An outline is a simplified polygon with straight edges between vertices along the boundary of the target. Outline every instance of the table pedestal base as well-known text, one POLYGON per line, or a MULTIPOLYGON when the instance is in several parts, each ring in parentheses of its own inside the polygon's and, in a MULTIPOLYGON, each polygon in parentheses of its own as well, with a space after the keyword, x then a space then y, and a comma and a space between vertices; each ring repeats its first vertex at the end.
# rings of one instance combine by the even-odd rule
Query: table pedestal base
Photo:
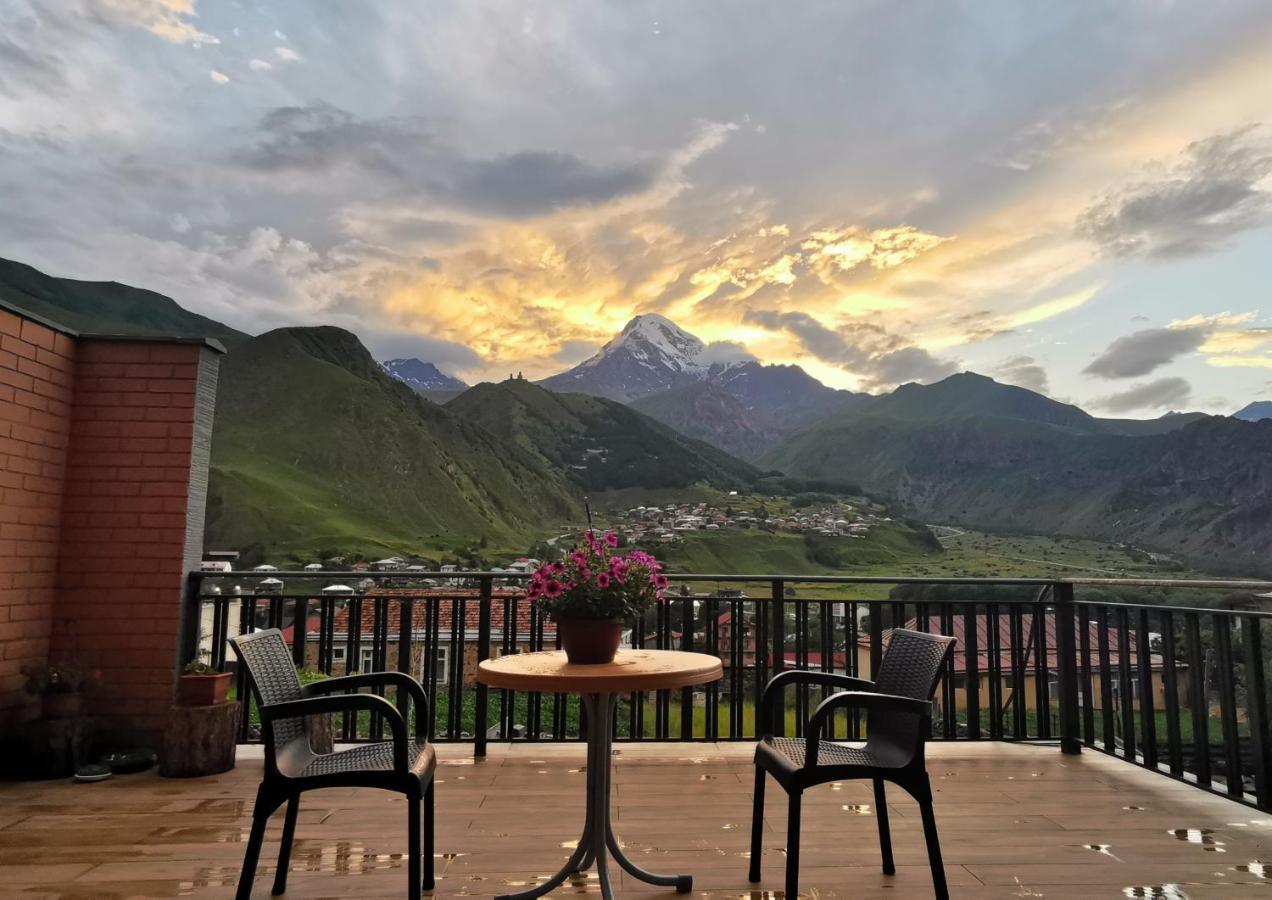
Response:
POLYGON ((640 868, 624 854, 615 835, 610 818, 611 763, 613 716, 617 697, 612 694, 583 694, 582 699, 587 715, 587 736, 588 748, 586 816, 583 830, 576 849, 560 872, 544 883, 524 892, 497 897, 496 900, 531 900, 551 892, 569 879, 595 865, 603 898, 612 900, 613 894, 609 878, 608 859, 611 855, 622 868, 634 877, 650 884, 674 887, 678 893, 688 893, 692 888, 692 875, 659 875, 640 868))

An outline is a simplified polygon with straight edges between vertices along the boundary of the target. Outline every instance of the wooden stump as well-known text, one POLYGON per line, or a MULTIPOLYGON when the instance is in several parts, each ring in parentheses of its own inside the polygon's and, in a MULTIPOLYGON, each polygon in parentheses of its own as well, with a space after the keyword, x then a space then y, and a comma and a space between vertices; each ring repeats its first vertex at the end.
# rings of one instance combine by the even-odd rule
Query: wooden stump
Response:
POLYGON ((167 777, 193 777, 217 774, 234 768, 239 723, 240 705, 236 700, 220 704, 194 707, 176 706, 171 707, 165 732, 160 760, 160 775, 167 777))

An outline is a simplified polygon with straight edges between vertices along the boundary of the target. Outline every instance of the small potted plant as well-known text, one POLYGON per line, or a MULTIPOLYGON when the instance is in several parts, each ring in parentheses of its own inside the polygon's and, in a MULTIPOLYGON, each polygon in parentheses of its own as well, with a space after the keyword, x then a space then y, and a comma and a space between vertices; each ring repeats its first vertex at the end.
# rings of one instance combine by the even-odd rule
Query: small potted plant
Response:
POLYGON ((652 555, 636 549, 624 555, 616 551, 619 538, 612 532, 599 537, 591 529, 584 534, 584 542, 570 551, 563 560, 543 564, 533 574, 526 596, 537 603, 556 624, 563 648, 571 664, 601 664, 613 661, 619 646, 624 619, 640 614, 653 604, 664 600, 668 580, 661 573, 661 565, 652 555))
POLYGON ((24 667, 21 672, 27 677, 26 690, 40 698, 42 707, 42 717, 46 719, 73 719, 81 714, 83 692, 93 684, 98 674, 64 664, 50 663, 24 667))
POLYGON ((231 672, 219 672, 214 667, 196 659, 185 666, 178 681, 178 706, 210 706, 220 704, 226 701, 231 679, 231 672))

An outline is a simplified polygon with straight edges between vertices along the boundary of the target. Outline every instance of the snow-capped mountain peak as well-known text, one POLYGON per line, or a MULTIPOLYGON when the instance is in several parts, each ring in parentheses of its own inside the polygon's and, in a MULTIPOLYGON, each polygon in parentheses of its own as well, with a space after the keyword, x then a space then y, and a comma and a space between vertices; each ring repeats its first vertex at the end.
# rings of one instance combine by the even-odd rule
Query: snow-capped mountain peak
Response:
POLYGON ((625 401, 702 379, 708 367, 700 358, 706 347, 703 341, 661 315, 644 314, 635 317, 594 355, 568 371, 544 380, 542 384, 552 390, 584 392, 625 401))
POLYGON ((663 316, 655 314, 643 314, 635 317, 628 322, 620 333, 604 345, 598 353, 581 364, 579 368, 594 368, 607 360, 628 358, 648 368, 665 367, 674 372, 699 372, 702 366, 698 358, 706 346, 702 341, 663 316))
POLYGON ((381 364, 386 373, 417 391, 434 390, 461 390, 467 387, 466 383, 442 372, 433 364, 414 358, 400 358, 382 362, 381 364))

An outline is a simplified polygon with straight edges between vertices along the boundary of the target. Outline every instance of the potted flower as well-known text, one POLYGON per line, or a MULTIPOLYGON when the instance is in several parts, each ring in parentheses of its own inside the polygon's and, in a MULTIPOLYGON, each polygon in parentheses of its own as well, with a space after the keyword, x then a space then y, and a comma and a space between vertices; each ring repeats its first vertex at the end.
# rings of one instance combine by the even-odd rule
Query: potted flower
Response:
POLYGON ((26 676, 26 691, 41 698, 42 717, 46 719, 71 719, 79 716, 82 709, 82 692, 95 681, 98 674, 67 665, 51 663, 24 667, 21 672, 26 676))
POLYGON ((231 672, 220 672, 206 663, 196 660, 185 666, 178 681, 178 706, 210 706, 220 704, 226 701, 231 679, 231 672))
POLYGON ((651 605, 664 599, 667 583, 659 562, 650 554, 635 549, 625 555, 616 552, 619 538, 612 532, 599 537, 590 529, 584 536, 584 542, 570 551, 563 560, 543 564, 533 573, 527 595, 530 600, 536 601, 557 626, 562 645, 571 664, 596 664, 612 662, 618 649, 624 619, 640 614, 651 605))

